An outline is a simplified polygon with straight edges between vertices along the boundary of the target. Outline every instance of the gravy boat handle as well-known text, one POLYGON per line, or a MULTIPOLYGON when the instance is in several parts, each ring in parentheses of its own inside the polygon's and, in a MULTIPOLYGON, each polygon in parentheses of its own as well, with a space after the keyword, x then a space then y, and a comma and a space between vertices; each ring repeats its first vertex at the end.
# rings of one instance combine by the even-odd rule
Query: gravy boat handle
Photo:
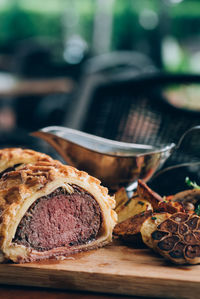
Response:
POLYGON ((177 150, 181 145, 186 136, 192 132, 198 130, 200 130, 200 125, 198 125, 193 127, 192 127, 184 132, 182 136, 180 138, 174 149, 177 150))
MULTIPOLYGON (((200 125, 199 125, 192 127, 187 130, 182 134, 174 148, 171 149, 171 153, 172 155, 174 151, 178 150, 182 143, 185 138, 191 133, 197 130, 200 130, 200 125)), ((127 193, 129 198, 131 197, 133 193, 137 188, 137 181, 135 181, 135 182, 126 188, 127 193)), ((158 177, 160 173, 162 174, 165 170, 166 169, 162 169, 154 173, 153 175, 150 179, 150 181, 154 179, 154 177, 158 177)), ((173 167, 172 165, 170 168, 173 167)), ((176 165, 175 166, 176 168, 176 165)))

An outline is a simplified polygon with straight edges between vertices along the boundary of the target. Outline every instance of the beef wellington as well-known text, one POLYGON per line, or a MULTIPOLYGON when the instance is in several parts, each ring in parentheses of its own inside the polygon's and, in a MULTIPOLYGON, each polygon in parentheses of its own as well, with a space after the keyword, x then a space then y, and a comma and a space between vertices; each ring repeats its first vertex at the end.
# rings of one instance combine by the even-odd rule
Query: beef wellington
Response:
POLYGON ((113 228, 116 223, 117 217, 113 209, 115 205, 115 201, 113 197, 109 196, 107 188, 100 185, 100 181, 84 172, 69 166, 65 166, 60 163, 44 161, 39 161, 34 163, 25 165, 18 166, 15 170, 4 173, 0 180, 0 239, 1 261, 10 260, 17 263, 29 262, 44 259, 70 255, 79 251, 93 249, 104 245, 111 241, 113 228))
POLYGON ((19 166, 24 165, 30 163, 34 163, 38 161, 49 162, 59 163, 60 162, 54 160, 49 156, 45 154, 31 150, 27 149, 17 148, 8 148, 0 150, 0 178, 2 177, 4 173, 17 169, 19 166))

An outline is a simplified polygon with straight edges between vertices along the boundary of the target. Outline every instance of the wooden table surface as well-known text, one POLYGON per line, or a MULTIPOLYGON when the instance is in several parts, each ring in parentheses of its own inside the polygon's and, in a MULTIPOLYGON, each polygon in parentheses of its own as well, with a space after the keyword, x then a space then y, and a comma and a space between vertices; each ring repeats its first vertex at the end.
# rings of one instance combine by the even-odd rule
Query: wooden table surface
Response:
POLYGON ((134 248, 120 243, 116 241, 102 248, 86 252, 82 252, 70 257, 65 260, 50 260, 32 263, 22 264, 15 264, 9 263, 0 265, 0 298, 35 298, 40 299, 66 298, 95 299, 124 298, 138 298, 140 296, 157 298, 190 299, 199 298, 200 288, 200 265, 188 265, 180 266, 169 264, 161 257, 152 252, 146 248, 134 248))
MULTIPOLYGON (((24 287, 10 286, 0 285, 0 298, 5 299, 19 299, 17 298, 24 299, 26 298, 31 299, 72 299, 70 298, 77 299, 115 299, 113 298, 120 299, 131 299, 129 298, 136 299, 142 298, 140 297, 130 296, 103 294, 84 292, 75 292, 63 290, 64 291, 58 290, 48 289, 38 288, 28 287, 24 287)), ((143 296, 142 299, 146 299, 143 296)))

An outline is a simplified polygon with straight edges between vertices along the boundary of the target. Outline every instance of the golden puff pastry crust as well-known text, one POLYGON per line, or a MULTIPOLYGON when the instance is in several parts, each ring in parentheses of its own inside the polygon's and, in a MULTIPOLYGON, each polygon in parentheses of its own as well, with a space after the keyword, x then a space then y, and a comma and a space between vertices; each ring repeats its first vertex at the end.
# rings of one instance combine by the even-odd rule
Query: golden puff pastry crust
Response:
POLYGON ((116 214, 113 210, 115 206, 115 201, 113 197, 109 196, 107 188, 101 186, 99 180, 87 174, 86 172, 80 171, 72 167, 47 161, 38 161, 38 162, 19 167, 18 169, 4 174, 0 180, 0 249, 1 251, 0 260, 9 259, 15 262, 25 262, 63 255, 63 256, 80 251, 99 247, 104 245, 111 241, 112 237, 112 232, 117 220, 116 214), (74 190, 73 186, 77 186, 88 193, 95 199, 99 206, 101 211, 102 219, 101 231, 95 239, 85 244, 75 244, 72 249, 61 247, 48 250, 42 252, 30 247, 15 243, 14 238, 18 227, 24 215, 35 202, 39 199, 50 194, 59 188, 65 189, 69 194, 73 194, 74 190))
POLYGON ((5 171, 5 170, 17 165, 22 164, 34 163, 38 161, 49 162, 53 161, 53 159, 49 156, 45 154, 32 150, 28 149, 16 148, 6 148, 0 150, 0 174, 5 171))

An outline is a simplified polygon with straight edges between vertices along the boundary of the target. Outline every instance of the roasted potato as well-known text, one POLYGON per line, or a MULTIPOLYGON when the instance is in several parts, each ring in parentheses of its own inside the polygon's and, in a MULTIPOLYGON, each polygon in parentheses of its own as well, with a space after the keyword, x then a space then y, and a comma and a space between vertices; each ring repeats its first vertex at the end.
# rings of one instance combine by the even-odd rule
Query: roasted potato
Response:
POLYGON ((135 195, 124 204, 118 207, 115 211, 117 212, 118 216, 118 223, 119 223, 131 217, 146 211, 148 210, 152 210, 152 208, 151 204, 147 201, 143 199, 142 199, 136 195, 135 195))
POLYGON ((116 205, 115 210, 119 209, 121 205, 122 207, 129 199, 126 191, 124 187, 123 187, 121 188, 115 193, 115 197, 116 205))
POLYGON ((164 199, 158 194, 149 188, 142 180, 138 180, 138 184, 137 191, 139 197, 149 202, 152 206, 155 212, 156 209, 157 210, 159 203, 164 201, 164 199))
POLYGON ((140 233, 141 227, 143 223, 152 213, 151 209, 147 211, 143 212, 134 216, 129 218, 122 222, 117 224, 115 227, 113 232, 115 236, 117 236, 122 240, 128 242, 134 243, 138 245, 139 244, 141 244, 141 235, 140 233))
POLYGON ((161 201, 158 205, 158 208, 155 210, 158 212, 166 212, 172 214, 179 212, 184 212, 185 210, 182 204, 178 202, 166 201, 162 202, 161 201))

